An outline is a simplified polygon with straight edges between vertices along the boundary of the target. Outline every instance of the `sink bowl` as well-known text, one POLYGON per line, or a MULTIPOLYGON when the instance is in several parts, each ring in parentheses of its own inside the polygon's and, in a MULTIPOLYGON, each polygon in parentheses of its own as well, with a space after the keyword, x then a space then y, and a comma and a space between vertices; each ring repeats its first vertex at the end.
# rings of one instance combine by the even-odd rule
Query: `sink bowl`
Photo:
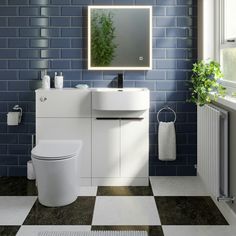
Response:
POLYGON ((97 88, 92 90, 92 108, 95 110, 116 111, 139 111, 149 109, 150 105, 150 93, 148 89, 146 88, 97 88))

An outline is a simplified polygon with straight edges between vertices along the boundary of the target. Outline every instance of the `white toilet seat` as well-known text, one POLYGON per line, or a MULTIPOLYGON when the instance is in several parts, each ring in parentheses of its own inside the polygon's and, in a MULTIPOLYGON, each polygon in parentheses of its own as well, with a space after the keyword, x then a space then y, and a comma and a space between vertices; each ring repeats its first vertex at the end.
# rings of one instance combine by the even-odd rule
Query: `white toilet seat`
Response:
POLYGON ((77 156, 80 151, 81 147, 81 141, 71 140, 42 140, 32 149, 31 153, 31 157, 36 159, 48 161, 63 160, 71 158, 77 156))

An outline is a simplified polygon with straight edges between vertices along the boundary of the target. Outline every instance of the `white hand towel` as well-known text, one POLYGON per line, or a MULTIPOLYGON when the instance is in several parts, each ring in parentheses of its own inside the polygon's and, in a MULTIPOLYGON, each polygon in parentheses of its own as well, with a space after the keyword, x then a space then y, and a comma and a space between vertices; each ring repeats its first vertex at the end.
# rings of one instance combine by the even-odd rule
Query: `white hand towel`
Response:
POLYGON ((176 160, 176 136, 174 122, 161 122, 159 123, 158 138, 159 157, 159 160, 166 161, 172 161, 176 160))

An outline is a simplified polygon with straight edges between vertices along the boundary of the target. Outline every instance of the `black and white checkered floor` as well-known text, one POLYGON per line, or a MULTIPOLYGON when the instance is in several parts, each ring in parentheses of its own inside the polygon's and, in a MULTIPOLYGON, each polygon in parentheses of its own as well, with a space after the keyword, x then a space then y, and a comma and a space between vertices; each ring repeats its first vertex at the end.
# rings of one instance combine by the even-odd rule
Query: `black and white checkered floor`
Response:
POLYGON ((205 191, 197 177, 150 177, 150 187, 81 187, 81 192, 76 202, 68 206, 57 208, 48 208, 40 205, 37 199, 37 194, 34 183, 23 178, 18 177, 14 178, 0 177, 0 235, 3 236, 15 235, 20 236, 36 236, 41 231, 78 231, 101 230, 144 230, 148 232, 150 236, 206 236, 235 236, 236 232, 234 227, 230 226, 215 204, 205 191))

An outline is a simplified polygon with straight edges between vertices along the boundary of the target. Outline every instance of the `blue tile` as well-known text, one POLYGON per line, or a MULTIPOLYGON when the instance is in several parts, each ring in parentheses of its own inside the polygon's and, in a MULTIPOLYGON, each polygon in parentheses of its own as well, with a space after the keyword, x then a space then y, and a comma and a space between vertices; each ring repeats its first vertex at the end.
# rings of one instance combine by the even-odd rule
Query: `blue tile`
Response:
POLYGON ((169 16, 187 16, 188 14, 188 8, 186 7, 167 7, 166 10, 166 15, 169 16))
POLYGON ((0 95, 0 100, 3 101, 17 101, 18 99, 18 95, 14 92, 1 92, 0 95))
POLYGON ((0 49, 0 58, 6 59, 9 58, 16 58, 17 56, 17 51, 14 49, 0 49))
MULTIPOLYGON (((5 166, 0 166, 0 176, 7 176, 7 167, 5 166)), ((0 147, 1 149, 1 145, 0 147)))
POLYGON ((60 14, 60 8, 58 7, 42 7, 41 10, 41 16, 47 16, 45 17, 55 16, 59 16, 60 14))
POLYGON ((195 165, 190 165, 192 166, 178 166, 177 169, 177 175, 180 176, 196 176, 197 174, 197 172, 194 166, 195 165))
POLYGON ((97 5, 95 4, 100 5, 112 5, 113 3, 113 1, 111 0, 94 0, 94 4, 97 5))
POLYGON ((164 7, 156 6, 158 7, 154 6, 153 9, 153 16, 165 16, 165 8, 164 7))
POLYGON ((51 17, 50 22, 50 26, 54 27, 63 26, 63 27, 70 26, 70 18, 68 17, 51 17))
POLYGON ((180 5, 195 5, 198 3, 194 0, 177 0, 177 4, 180 5))
POLYGON ((30 0, 30 4, 33 5, 49 5, 50 3, 50 1, 48 0, 30 0))
POLYGON ((145 73, 142 71, 138 72, 140 71, 126 71, 124 74, 124 79, 127 80, 144 80, 145 78, 145 73))
POLYGON ((169 80, 170 81, 157 81, 156 84, 157 91, 175 91, 176 89, 176 82, 174 79, 173 81, 169 80))
POLYGON ((51 4, 54 5, 70 5, 71 0, 51 0, 51 4))
POLYGON ((35 95, 33 91, 31 92, 19 92, 19 100, 22 101, 35 101, 35 95))
POLYGON ((29 90, 29 85, 28 81, 9 81, 8 84, 8 90, 11 91, 25 91, 29 90))
POLYGON ((38 49, 21 49, 20 51, 19 49, 19 54, 20 58, 26 58, 24 59, 29 58, 33 58, 37 59, 35 58, 40 58, 40 50, 38 49))
POLYGON ((81 60, 75 60, 71 61, 71 68, 74 69, 83 69, 84 67, 84 62, 81 60))
POLYGON ((176 59, 181 58, 187 58, 187 54, 186 50, 182 49, 170 49, 166 50, 166 57, 171 59, 175 59, 176 57, 176 59))
POLYGON ((33 69, 48 69, 49 67, 49 61, 47 60, 31 60, 30 63, 30 68, 33 69))
POLYGON ((156 40, 156 47, 159 48, 176 48, 177 44, 177 40, 176 39, 164 38, 159 38, 157 39, 156 40))
MULTIPOLYGON (((72 2, 72 5, 91 5, 92 4, 92 0, 72 0, 71 4, 72 2)), ((118 0, 120 1, 122 0, 118 0)), ((126 1, 128 0, 124 0, 126 1)))
POLYGON ((49 25, 49 19, 44 17, 33 17, 35 18, 30 18, 30 26, 36 27, 34 26, 41 27, 48 27, 49 25))
POLYGON ((51 39, 50 42, 50 47, 53 48, 69 48, 70 46, 70 40, 66 39, 62 39, 58 38, 60 39, 51 39))
POLYGON ((23 166, 21 165, 27 165, 27 163, 30 159, 31 161, 31 159, 30 155, 26 156, 22 155, 20 155, 18 159, 19 161, 19 165, 23 166))
MULTIPOLYGON (((81 70, 72 70, 74 71, 69 70, 71 71, 64 71, 64 79, 77 81, 78 80, 82 80, 82 74, 81 70)), ((76 84, 72 83, 75 84, 71 87, 74 87, 74 85, 78 84, 78 82, 75 82, 76 84)), ((85 78, 84 79, 85 81, 85 78)))
POLYGON ((154 81, 136 81, 135 83, 135 87, 143 88, 147 88, 151 91, 157 90, 156 89, 156 85, 154 81))
POLYGON ((189 17, 178 17, 177 22, 177 26, 182 27, 189 27, 193 25, 193 19, 189 17))
POLYGON ((166 96, 167 101, 186 101, 186 93, 184 92, 168 92, 167 91, 166 96))
POLYGON ((62 7, 62 15, 65 16, 81 16, 82 14, 82 7, 77 7, 74 6, 70 7, 62 7))
POLYGON ((14 134, 0 134, 0 143, 3 144, 14 144, 18 143, 18 135, 14 134))
POLYGON ((83 27, 83 21, 84 21, 83 17, 72 17, 71 20, 71 26, 79 27, 83 27))
POLYGON ((8 39, 8 47, 11 48, 27 48, 29 43, 28 44, 28 39, 13 38, 9 38, 11 39, 8 39))
POLYGON ((83 48, 83 40, 81 39, 72 39, 71 42, 71 47, 74 48, 83 48))
POLYGON ((23 37, 40 37, 40 29, 32 28, 21 28, 19 29, 20 31, 20 36, 23 37))
POLYGON ((98 71, 83 71, 83 80, 102 80, 102 72, 98 71))
POLYGON ((70 62, 69 60, 65 61, 67 60, 53 60, 51 63, 51 68, 54 69, 69 69, 70 67, 70 62))
POLYGON ((11 69, 27 69, 28 67, 28 61, 24 60, 9 60, 8 63, 8 68, 11 69))
POLYGON ((60 35, 60 29, 58 28, 42 28, 40 33, 41 37, 59 37, 60 35))
POLYGON ((7 69, 7 61, 3 60, 0 60, 0 69, 7 69))
POLYGON ((20 7, 19 12, 21 16, 39 16, 40 14, 40 8, 38 7, 20 7))
POLYGON ((8 26, 13 27, 21 26, 22 27, 27 27, 29 24, 29 18, 27 17, 10 17, 8 20, 8 26))
POLYGON ((0 15, 3 16, 17 16, 18 12, 18 8, 16 7, 0 7, 0 15))
POLYGON ((197 121, 197 114, 195 113, 188 113, 188 122, 192 123, 196 123, 197 121))
POLYGON ((177 106, 177 111, 180 112, 196 112, 197 108, 196 110, 196 105, 192 103, 178 103, 177 106))
POLYGON ((177 43, 178 48, 192 48, 194 45, 194 43, 192 39, 179 39, 178 38, 177 43))
POLYGON ((80 49, 62 49, 62 58, 74 58, 76 59, 81 58, 82 54, 82 50, 80 49))
POLYGON ((39 72, 34 70, 26 70, 24 71, 25 70, 19 72, 19 79, 22 80, 35 80, 40 78, 39 76, 39 72))
POLYGON ((146 79, 149 80, 160 80, 165 79, 166 75, 165 76, 165 71, 156 70, 153 70, 146 72, 146 79))
POLYGON ((29 4, 29 0, 8 0, 8 4, 11 5, 28 5, 29 4))
POLYGON ((48 49, 46 50, 41 50, 41 58, 59 58, 60 56, 60 51, 56 49, 48 49))
POLYGON ((7 0, 2 0, 0 3, 0 5, 7 5, 8 1, 7 3, 7 0))
POLYGON ((3 18, 3 16, 0 20, 0 26, 3 27, 7 27, 7 18, 3 18))
POLYGON ((164 6, 169 5, 175 5, 176 4, 176 0, 157 0, 157 5, 166 5, 164 6))
POLYGON ((135 0, 135 3, 138 5, 155 5, 155 0, 135 0))
POLYGON ((171 27, 176 26, 177 22, 176 23, 176 18, 174 17, 156 17, 156 23, 155 23, 157 27, 171 27))
POLYGON ((156 168, 156 172, 155 172, 157 176, 176 176, 177 174, 177 167, 175 166, 157 166, 156 168))
POLYGON ((188 124, 176 124, 176 131, 179 133, 196 133, 197 131, 197 125, 195 124, 190 124, 186 123, 188 124))
POLYGON ((177 90, 180 91, 188 91, 189 89, 189 85, 188 81, 177 81, 177 90))
POLYGON ((18 34, 18 29, 16 28, 0 28, 0 37, 16 37, 18 34))
POLYGON ((180 69, 191 70, 193 66, 193 63, 195 63, 191 60, 178 60, 177 63, 177 68, 180 69))
POLYGON ((114 5, 133 5, 134 1, 135 0, 113 0, 114 5))
POLYGON ((49 40, 47 39, 31 39, 30 42, 30 47, 37 48, 47 48, 49 45, 49 40))
POLYGON ((166 30, 165 28, 153 28, 153 37, 165 37, 166 33, 165 34, 166 30))
MULTIPOLYGON (((7 89, 7 81, 0 81, 0 91, 6 91, 7 89)), ((2 105, 1 103, 0 106, 2 105)))
POLYGON ((165 92, 152 92, 151 91, 150 96, 151 101, 165 101, 166 100, 166 96, 165 92))
POLYGON ((156 68, 159 69, 175 69, 176 67, 176 61, 174 60, 157 60, 156 63, 156 68))
POLYGON ((167 71, 166 75, 166 79, 169 80, 186 80, 186 71, 182 71, 175 70, 171 71, 167 71))
POLYGON ((81 37, 82 35, 82 28, 62 28, 62 32, 61 33, 63 37, 81 37))
POLYGON ((18 75, 17 71, 9 70, 2 70, 1 73, 0 80, 16 80, 18 79, 18 75))
POLYGON ((167 28, 166 31, 166 36, 169 37, 186 37, 188 34, 188 30, 184 28, 167 28))
POLYGON ((13 166, 8 168, 9 176, 26 176, 27 172, 27 170, 26 166, 13 166))

